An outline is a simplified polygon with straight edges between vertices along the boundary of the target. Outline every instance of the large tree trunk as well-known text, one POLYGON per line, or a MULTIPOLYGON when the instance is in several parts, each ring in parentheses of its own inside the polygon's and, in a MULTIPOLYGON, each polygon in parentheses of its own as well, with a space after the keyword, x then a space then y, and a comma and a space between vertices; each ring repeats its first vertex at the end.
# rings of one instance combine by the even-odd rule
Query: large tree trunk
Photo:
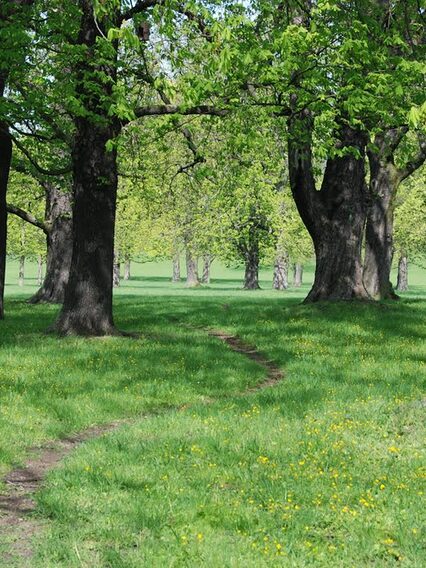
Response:
POLYGON ((399 258, 398 267, 397 286, 397 290, 403 292, 408 291, 408 261, 407 256, 403 255, 399 258))
POLYGON ((173 257, 173 262, 172 260, 173 265, 172 282, 173 283, 180 283, 181 279, 180 264, 180 253, 176 252, 173 257))
POLYGON ((196 258, 193 255, 193 254, 188 247, 186 250, 186 260, 187 276, 186 287, 195 287, 200 284, 198 276, 198 271, 196 258))
POLYGON ((84 56, 75 66, 77 77, 77 91, 80 101, 88 112, 74 117, 75 128, 74 143, 72 154, 73 174, 73 249, 70 273, 63 306, 54 328, 61 335, 84 335, 99 336, 116 334, 112 314, 114 238, 117 186, 117 157, 115 148, 107 149, 107 143, 119 134, 121 127, 117 119, 109 115, 112 88, 116 79, 116 45, 111 45, 111 55, 100 60, 96 48, 97 40, 101 35, 108 35, 107 26, 114 25, 114 17, 119 18, 119 7, 115 8, 115 16, 108 21, 99 19, 95 21, 92 1, 80 0, 82 12, 78 43, 85 47, 84 56))
POLYGON ((246 251, 245 258, 245 268, 244 289, 249 290, 255 290, 260 289, 259 280, 259 255, 257 246, 252 246, 246 251))
POLYGON ((288 289, 288 277, 289 261, 289 257, 288 253, 282 252, 278 252, 275 260, 273 280, 273 289, 278 290, 284 290, 288 289))
POLYGON ((293 280, 293 286, 297 288, 301 287, 303 283, 303 265, 300 263, 295 263, 294 267, 293 280))
POLYGON ((69 277, 73 244, 72 239, 72 194, 51 183, 44 185, 46 192, 46 218, 48 227, 46 273, 42 286, 28 302, 33 303, 48 303, 59 304, 64 302, 65 290, 69 277))
POLYGON ((63 307, 55 326, 56 331, 64 335, 107 335, 116 333, 113 322, 112 307, 114 234, 117 184, 116 152, 105 150, 106 143, 116 135, 111 128, 93 124, 83 117, 76 121, 78 128, 73 152, 74 194, 73 217, 73 245, 72 260, 68 284, 66 288, 63 307))
POLYGON ((213 261, 213 259, 211 255, 208 254, 203 257, 203 271, 201 283, 209 285, 210 283, 210 273, 211 265, 213 261))
POLYGON ((128 282, 131 278, 131 259, 127 257, 126 259, 125 257, 124 272, 123 279, 128 282))
POLYGON ((299 212, 313 240, 316 257, 316 267, 314 284, 305 301, 368 299, 369 296, 364 287, 362 277, 361 249, 366 217, 366 200, 367 196, 364 167, 366 138, 364 134, 344 124, 340 129, 338 146, 342 148, 353 147, 358 153, 347 152, 342 156, 329 158, 325 170, 321 191, 316 191, 312 163, 310 131, 311 124, 310 117, 305 115, 306 122, 299 118, 290 121, 289 159, 291 186, 299 212), (300 129, 304 129, 305 136, 300 139, 300 129))
POLYGON ((372 298, 377 300, 397 298, 390 280, 393 252, 393 231, 395 198, 403 174, 395 167, 393 154, 405 133, 405 129, 391 129, 375 137, 375 149, 368 152, 370 171, 370 202, 368 207, 365 240, 365 253, 363 278, 365 287, 372 298))

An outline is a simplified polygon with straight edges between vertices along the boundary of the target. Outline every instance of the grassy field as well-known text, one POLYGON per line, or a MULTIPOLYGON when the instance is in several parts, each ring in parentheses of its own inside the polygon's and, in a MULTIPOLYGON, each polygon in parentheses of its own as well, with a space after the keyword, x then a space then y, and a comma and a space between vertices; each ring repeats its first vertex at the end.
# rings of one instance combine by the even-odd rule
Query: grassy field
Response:
POLYGON ((7 320, 0 324, 0 473, 25 460, 25 449, 94 424, 132 416, 133 423, 80 447, 49 475, 45 488, 38 495, 38 516, 47 521, 46 530, 35 538, 34 567, 149 567, 378 566, 425 566, 424 469, 426 348, 426 272, 412 269, 410 291, 400 302, 375 305, 345 304, 299 305, 308 288, 278 293, 270 290, 271 271, 262 272, 263 291, 241 292, 241 270, 217 269, 211 286, 190 290, 169 283, 169 264, 134 265, 134 279, 116 291, 116 323, 121 329, 141 332, 140 339, 59 339, 43 334, 58 308, 27 305, 22 300, 36 288, 30 277, 23 289, 16 287, 16 266, 11 262, 8 278, 7 320), (277 363, 287 378, 274 388, 239 396, 246 388, 262 381, 264 370, 202 331, 189 329, 186 324, 224 329, 239 335, 277 363))

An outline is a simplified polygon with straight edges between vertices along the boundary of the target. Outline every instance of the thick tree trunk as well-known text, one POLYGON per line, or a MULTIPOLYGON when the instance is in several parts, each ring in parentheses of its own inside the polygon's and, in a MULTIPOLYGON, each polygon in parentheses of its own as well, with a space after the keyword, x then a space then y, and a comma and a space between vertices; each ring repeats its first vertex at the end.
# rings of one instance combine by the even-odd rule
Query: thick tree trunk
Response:
POLYGON ((186 262, 187 274, 186 287, 195 287, 200 284, 198 276, 198 271, 196 258, 193 255, 191 251, 187 247, 186 252, 186 262))
POLYGON ((394 204, 397 191, 401 178, 399 173, 393 162, 393 156, 383 156, 385 144, 382 138, 379 153, 369 152, 370 176, 370 202, 367 214, 367 218, 365 238, 365 253, 363 279, 365 287, 371 297, 377 300, 398 298, 390 281, 393 253, 393 236, 394 204))
MULTIPOLYGON (((0 121, 0 319, 4 319, 4 292, 5 282, 6 260, 7 228, 7 219, 6 198, 10 168, 12 156, 12 143, 7 125, 0 121)), ((5 87, 5 79, 0 73, 0 100, 3 95, 5 87)))
POLYGON ((68 282, 71 262, 73 244, 72 239, 72 193, 61 189, 54 184, 46 184, 46 217, 48 224, 46 273, 42 286, 28 302, 35 304, 40 303, 64 303, 65 289, 68 282))
POLYGON ((70 273, 63 306, 54 328, 61 335, 81 335, 100 336, 117 334, 114 324, 112 311, 114 238, 117 186, 117 160, 116 149, 107 149, 107 143, 116 138, 121 129, 120 121, 109 114, 112 89, 116 79, 117 61, 116 43, 110 46, 110 56, 105 52, 100 61, 96 46, 98 38, 108 33, 107 27, 119 22, 119 7, 114 8, 115 12, 107 22, 106 18, 95 20, 92 1, 81 0, 80 5, 82 12, 78 43, 85 47, 84 56, 75 65, 78 98, 87 112, 74 116, 75 134, 72 154, 73 174, 73 248, 70 273))
POLYGON ((209 285, 210 283, 210 273, 211 265, 213 261, 212 256, 208 254, 203 257, 203 271, 201 283, 209 285))
POLYGON ((273 289, 278 290, 284 290, 288 289, 288 280, 289 258, 288 253, 279 252, 276 257, 274 266, 273 285, 273 289))
POLYGON ((258 250, 257 246, 254 246, 247 251, 245 257, 245 270, 244 289, 249 290, 255 290, 260 289, 259 280, 259 257, 258 250))
POLYGON ((345 125, 340 128, 338 147, 343 148, 351 147, 358 152, 346 152, 345 155, 328 159, 321 190, 316 192, 313 171, 309 132, 311 123, 295 119, 293 124, 290 120, 289 163, 292 192, 302 218, 313 240, 316 256, 316 268, 314 284, 305 301, 370 299, 363 285, 361 256, 362 240, 366 218, 366 200, 367 196, 364 167, 366 138, 364 134, 345 125), (301 128, 308 128, 307 135, 298 143, 301 128))
POLYGON ((64 335, 104 335, 115 334, 112 312, 112 281, 117 181, 116 150, 106 151, 105 144, 116 135, 110 128, 94 125, 84 118, 77 120, 78 131, 73 152, 74 190, 73 221, 73 247, 72 260, 68 284, 66 288, 63 307, 55 326, 56 331, 64 335))
POLYGON ((19 258, 19 263, 18 280, 18 284, 21 288, 22 287, 24 286, 25 274, 25 257, 26 256, 22 255, 19 258))
POLYGON ((293 286, 297 288, 302 286, 303 282, 303 265, 300 263, 295 263, 294 267, 293 278, 293 286))
POLYGON ((173 262, 172 260, 173 265, 172 282, 173 283, 180 283, 181 279, 180 264, 180 253, 176 252, 173 257, 173 262))
POLYGON ((41 255, 38 255, 37 260, 37 282, 38 286, 41 286, 43 281, 43 260, 41 255))
POLYGON ((408 291, 408 261, 407 257, 403 255, 399 259, 398 265, 397 288, 398 291, 403 292, 408 291))
POLYGON ((124 269, 124 273, 123 278, 125 281, 129 281, 131 278, 131 260, 130 258, 126 258, 125 260, 124 269))
POLYGON ((119 287, 120 285, 120 271, 121 267, 120 263, 119 254, 117 251, 116 253, 114 253, 113 274, 113 287, 119 287))

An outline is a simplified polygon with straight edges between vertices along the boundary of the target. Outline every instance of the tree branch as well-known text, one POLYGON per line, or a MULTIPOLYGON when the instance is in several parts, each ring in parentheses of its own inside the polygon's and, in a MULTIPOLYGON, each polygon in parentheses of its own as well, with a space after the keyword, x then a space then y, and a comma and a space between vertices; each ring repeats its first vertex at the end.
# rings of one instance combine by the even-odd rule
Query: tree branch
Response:
POLYGON ((25 211, 22 209, 12 204, 8 203, 6 207, 8 213, 14 214, 32 225, 40 229, 47 235, 49 232, 48 226, 45 222, 38 219, 30 213, 25 211))
POLYGON ((10 135, 13 141, 16 146, 26 157, 34 168, 40 173, 44 175, 53 176, 57 176, 64 175, 70 173, 72 169, 71 165, 67 166, 67 167, 55 170, 49 170, 42 167, 38 163, 31 155, 24 145, 12 135, 10 135))
POLYGON ((419 148, 417 153, 415 157, 411 160, 407 162, 403 168, 399 170, 401 179, 401 182, 411 175, 425 163, 426 159, 426 135, 422 134, 418 134, 419 144, 419 148))
POLYGON ((225 109, 221 109, 210 105, 199 105, 192 107, 187 107, 176 105, 152 105, 150 106, 140 107, 135 110, 135 115, 138 119, 144 116, 152 116, 165 115, 180 114, 185 116, 192 115, 203 115, 218 116, 222 117, 227 115, 229 111, 225 109))

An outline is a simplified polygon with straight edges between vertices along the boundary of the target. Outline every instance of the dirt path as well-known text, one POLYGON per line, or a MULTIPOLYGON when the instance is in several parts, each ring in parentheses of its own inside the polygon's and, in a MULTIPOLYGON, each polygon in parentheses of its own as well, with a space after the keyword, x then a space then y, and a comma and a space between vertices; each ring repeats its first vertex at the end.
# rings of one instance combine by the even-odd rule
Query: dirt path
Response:
MULTIPOLYGON (((29 450, 29 458, 23 467, 12 470, 4 479, 7 488, 6 493, 0 495, 0 546, 7 546, 10 552, 3 552, 0 548, 0 566, 29 566, 32 553, 31 541, 33 536, 43 528, 43 523, 32 515, 36 508, 34 494, 41 488, 45 475, 76 447, 84 442, 115 430, 124 424, 134 422, 134 420, 119 420, 103 425, 91 427, 78 434, 59 440, 50 442, 39 448, 29 450)), ((253 360, 265 369, 266 373, 265 379, 261 383, 242 392, 240 397, 263 389, 272 387, 284 378, 282 371, 271 361, 267 360, 256 348, 246 343, 238 337, 219 330, 204 330, 209 335, 225 342, 234 352, 239 353, 253 360)))

